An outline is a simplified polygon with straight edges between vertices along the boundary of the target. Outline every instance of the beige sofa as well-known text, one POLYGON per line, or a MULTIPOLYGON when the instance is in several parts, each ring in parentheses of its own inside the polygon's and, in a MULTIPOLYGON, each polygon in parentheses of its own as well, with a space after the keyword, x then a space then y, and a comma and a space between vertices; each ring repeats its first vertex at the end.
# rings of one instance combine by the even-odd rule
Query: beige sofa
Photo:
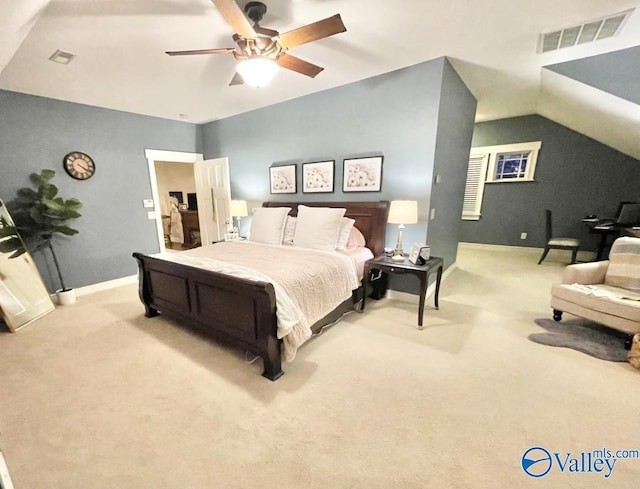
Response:
POLYGON ((630 237, 622 237, 615 241, 610 251, 609 260, 596 262, 575 264, 567 266, 563 275, 562 283, 552 285, 551 304, 556 322, 561 320, 563 312, 582 317, 627 333, 629 342, 632 334, 640 333, 640 238, 630 237))

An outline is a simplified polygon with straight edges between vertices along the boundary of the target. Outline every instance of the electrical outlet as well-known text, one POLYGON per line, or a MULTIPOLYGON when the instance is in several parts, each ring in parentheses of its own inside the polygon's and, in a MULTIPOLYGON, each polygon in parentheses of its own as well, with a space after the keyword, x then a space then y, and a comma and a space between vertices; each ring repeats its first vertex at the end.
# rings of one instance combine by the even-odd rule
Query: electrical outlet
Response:
POLYGON ((527 234, 526 232, 522 232, 520 236, 521 241, 522 240, 526 240, 527 238, 527 234))
POLYGON ((156 212, 154 211, 148 211, 147 214, 149 220, 155 220, 156 218, 156 212))

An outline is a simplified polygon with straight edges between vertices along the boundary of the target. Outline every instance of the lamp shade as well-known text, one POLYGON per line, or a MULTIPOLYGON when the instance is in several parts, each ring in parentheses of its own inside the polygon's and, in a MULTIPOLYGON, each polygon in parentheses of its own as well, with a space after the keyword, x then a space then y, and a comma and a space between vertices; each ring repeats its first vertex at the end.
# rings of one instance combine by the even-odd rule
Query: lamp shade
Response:
POLYGON ((243 217, 248 215, 247 203, 243 200, 230 200, 230 215, 236 217, 243 217))
POLYGON ((251 86, 258 88, 263 87, 269 84, 279 70, 278 64, 273 60, 266 58, 257 57, 244 60, 237 64, 236 70, 242 77, 245 83, 251 86))
POLYGON ((418 221, 417 201, 392 201, 390 207, 388 222, 398 224, 410 224, 417 223, 418 221))

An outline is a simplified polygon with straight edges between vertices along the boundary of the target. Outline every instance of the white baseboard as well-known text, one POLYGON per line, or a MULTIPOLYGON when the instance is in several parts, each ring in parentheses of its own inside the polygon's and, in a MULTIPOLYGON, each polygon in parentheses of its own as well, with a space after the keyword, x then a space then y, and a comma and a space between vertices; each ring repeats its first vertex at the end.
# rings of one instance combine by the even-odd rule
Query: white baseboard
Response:
POLYGON ((520 250, 521 251, 525 250, 538 251, 542 252, 542 248, 533 247, 517 246, 505 245, 487 244, 481 243, 463 242, 459 242, 459 247, 463 247, 476 248, 490 250, 492 249, 504 251, 510 251, 508 250, 516 251, 520 250))
MULTIPOLYGON (((494 250, 504 252, 506 251, 521 252, 526 250, 536 254, 542 255, 543 248, 533 247, 488 244, 465 242, 459 242, 459 246, 465 248, 472 248, 488 250, 494 250)), ((579 251, 577 257, 577 261, 592 261, 595 259, 596 253, 591 251, 579 251)), ((569 253, 567 250, 557 250, 551 249, 550 253, 560 252, 565 253, 569 253)))
POLYGON ((109 290, 120 286, 127 285, 138 282, 138 274, 130 276, 124 277, 86 286, 75 289, 77 296, 81 296, 90 294, 101 291, 109 290))
MULTIPOLYGON (((387 292, 386 297, 390 299, 415 304, 419 304, 419 295, 390 289, 387 292)), ((441 281, 441 286, 445 279, 457 268, 457 264, 455 261, 451 266, 446 269, 443 273, 441 281)), ((436 284, 435 282, 428 286, 425 299, 429 297, 435 293, 436 284)))
MULTIPOLYGON (((98 283, 86 286, 75 288, 76 296, 82 296, 102 291, 108 290, 125 285, 127 285, 138 282, 138 274, 129 276, 98 283)), ((53 301, 56 302, 57 298, 56 294, 50 294, 53 301)))

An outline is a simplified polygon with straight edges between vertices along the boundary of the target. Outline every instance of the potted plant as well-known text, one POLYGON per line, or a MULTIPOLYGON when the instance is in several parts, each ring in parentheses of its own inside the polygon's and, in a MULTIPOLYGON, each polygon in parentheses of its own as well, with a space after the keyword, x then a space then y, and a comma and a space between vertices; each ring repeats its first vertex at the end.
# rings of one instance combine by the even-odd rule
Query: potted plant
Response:
POLYGON ((48 248, 51 253, 62 289, 56 291, 59 303, 65 305, 75 303, 75 292, 66 286, 63 279, 58 260, 53 247, 53 239, 58 235, 71 236, 79 232, 68 226, 67 221, 82 216, 77 211, 82 205, 76 198, 64 199, 58 196, 58 188, 49 181, 55 176, 55 170, 43 169, 40 174, 32 173, 30 179, 37 189, 27 187, 19 189, 16 198, 7 205, 11 212, 17 230, 24 242, 24 247, 20 240, 14 241, 15 249, 12 258, 23 254, 27 249, 32 253, 48 248))

